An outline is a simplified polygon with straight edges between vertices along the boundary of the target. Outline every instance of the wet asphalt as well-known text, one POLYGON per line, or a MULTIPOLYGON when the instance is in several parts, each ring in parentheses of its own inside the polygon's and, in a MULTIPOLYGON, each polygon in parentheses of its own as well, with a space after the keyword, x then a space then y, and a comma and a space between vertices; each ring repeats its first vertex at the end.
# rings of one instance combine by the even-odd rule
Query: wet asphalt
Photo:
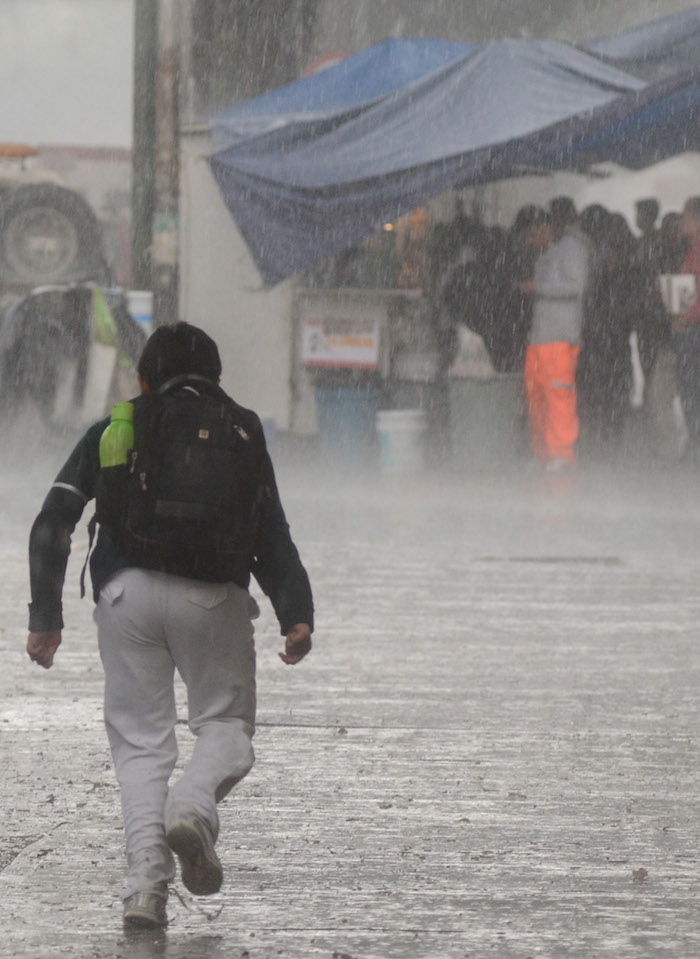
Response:
MULTIPOLYGON (((277 660, 280 638, 269 604, 256 592, 264 612, 257 626, 259 722, 254 770, 221 807, 224 886, 217 896, 195 900, 177 880, 169 899, 169 927, 159 933, 124 933, 119 896, 124 870, 119 798, 101 722, 102 677, 89 600, 79 600, 78 578, 87 547, 84 526, 77 530, 66 582, 64 643, 48 673, 25 657, 27 531, 60 458, 58 449, 27 469, 15 457, 0 478, 3 536, 0 547, 2 828, 0 835, 0 956, 201 959, 444 959, 448 957, 678 957, 700 956, 700 807, 699 734, 700 486, 697 475, 680 467, 583 468, 573 477, 550 477, 520 469, 483 473, 441 468, 405 478, 328 466, 323 457, 280 459, 277 473, 292 530, 313 581, 318 618, 313 654, 294 669, 277 660)), ((178 686, 181 765, 190 750, 184 689, 178 686)))

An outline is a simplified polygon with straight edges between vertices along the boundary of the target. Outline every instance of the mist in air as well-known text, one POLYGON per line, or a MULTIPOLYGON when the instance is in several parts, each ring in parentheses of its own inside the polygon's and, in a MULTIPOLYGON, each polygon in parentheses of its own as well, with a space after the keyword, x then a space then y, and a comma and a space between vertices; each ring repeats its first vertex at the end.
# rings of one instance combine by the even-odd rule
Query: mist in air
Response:
MULTIPOLYGON (((474 4, 403 0, 182 0, 2 0, 0 14, 0 594, 7 827, 0 841, 0 862, 11 953, 138 956, 421 959, 446 956, 686 956, 697 950, 697 592, 700 526, 700 311, 700 163, 696 74, 700 61, 700 7, 681 0, 496 0, 474 4), (225 392, 260 416, 287 520, 313 588, 316 622, 312 653, 293 672, 278 662, 279 622, 257 581, 258 767, 220 807, 227 886, 205 905, 184 893, 169 897, 170 926, 155 940, 126 941, 120 922, 119 798, 100 727, 102 680, 90 599, 79 599, 93 501, 75 527, 63 594, 64 641, 52 673, 29 672, 25 659, 28 531, 62 464, 88 427, 140 392, 135 369, 146 339, 160 323, 179 319, 204 328, 220 346, 225 392)), ((188 722, 186 693, 177 680, 178 735, 188 722)))

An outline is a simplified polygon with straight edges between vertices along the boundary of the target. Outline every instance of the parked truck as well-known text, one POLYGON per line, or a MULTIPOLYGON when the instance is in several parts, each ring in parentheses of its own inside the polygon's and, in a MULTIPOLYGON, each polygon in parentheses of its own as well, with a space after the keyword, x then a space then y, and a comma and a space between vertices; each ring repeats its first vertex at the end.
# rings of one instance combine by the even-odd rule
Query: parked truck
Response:
POLYGON ((29 165, 27 161, 39 151, 23 144, 0 144, 0 290, 2 294, 22 292, 38 285, 87 281, 107 282, 108 271, 104 260, 100 227, 94 212, 80 194, 61 184, 55 174, 29 165))

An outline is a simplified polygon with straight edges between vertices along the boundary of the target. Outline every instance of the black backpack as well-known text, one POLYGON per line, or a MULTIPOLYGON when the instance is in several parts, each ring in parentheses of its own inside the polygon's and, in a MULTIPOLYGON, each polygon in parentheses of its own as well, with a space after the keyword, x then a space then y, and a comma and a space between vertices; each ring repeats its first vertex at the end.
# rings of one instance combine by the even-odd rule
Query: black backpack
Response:
POLYGON ((145 394, 134 403, 134 449, 129 453, 127 465, 100 469, 97 485, 97 521, 107 530, 130 565, 212 582, 247 581, 255 545, 258 511, 262 495, 262 466, 266 448, 258 415, 239 406, 210 380, 190 375, 171 379, 156 392, 145 394))

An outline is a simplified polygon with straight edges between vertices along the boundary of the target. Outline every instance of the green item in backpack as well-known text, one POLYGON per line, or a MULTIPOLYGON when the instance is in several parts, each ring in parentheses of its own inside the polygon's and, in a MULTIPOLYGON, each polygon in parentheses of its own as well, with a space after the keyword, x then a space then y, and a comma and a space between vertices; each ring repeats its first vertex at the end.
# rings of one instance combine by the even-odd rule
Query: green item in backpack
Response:
POLYGON ((110 423, 104 431, 100 439, 99 448, 99 459, 101 468, 123 465, 126 465, 128 453, 134 446, 134 407, 132 402, 123 402, 115 405, 112 410, 110 423))

